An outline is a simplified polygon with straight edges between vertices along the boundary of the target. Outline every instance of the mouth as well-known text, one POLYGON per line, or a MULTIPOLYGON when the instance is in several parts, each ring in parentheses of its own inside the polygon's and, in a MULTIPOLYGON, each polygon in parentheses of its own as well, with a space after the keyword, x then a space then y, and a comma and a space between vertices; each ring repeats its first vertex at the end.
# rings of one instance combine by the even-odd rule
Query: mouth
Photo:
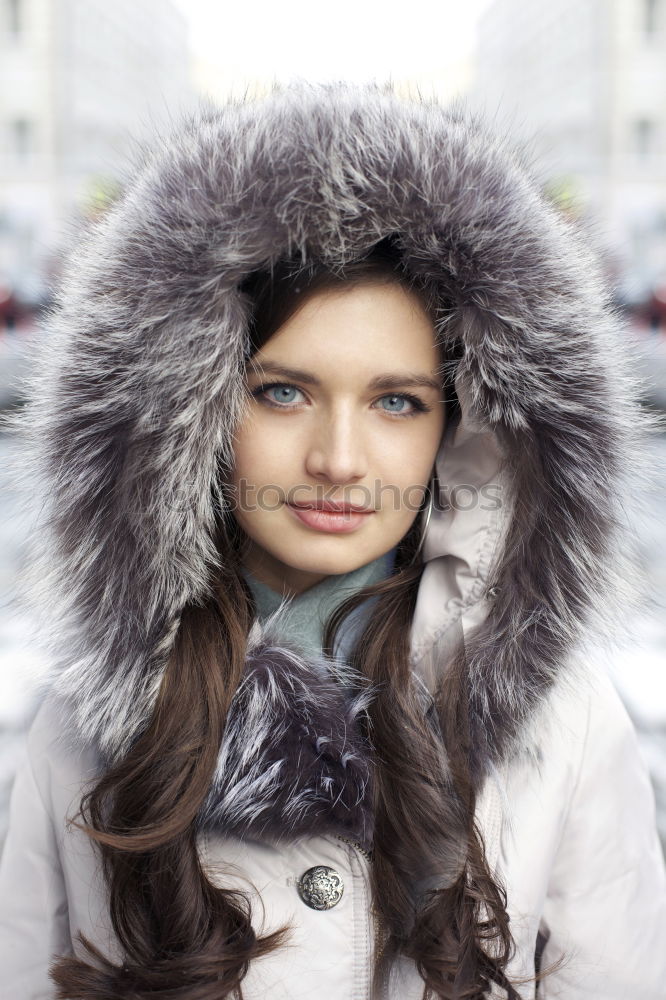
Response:
POLYGON ((332 533, 345 533, 354 531, 367 523, 370 517, 375 511, 370 508, 365 508, 350 504, 334 504, 328 502, 320 504, 301 504, 289 503, 285 505, 301 523, 314 530, 332 533))
POLYGON ((374 512, 373 508, 348 503, 344 503, 332 501, 320 502, 299 503, 295 502, 288 505, 303 510, 318 510, 327 512, 340 514, 345 513, 369 513, 374 512))

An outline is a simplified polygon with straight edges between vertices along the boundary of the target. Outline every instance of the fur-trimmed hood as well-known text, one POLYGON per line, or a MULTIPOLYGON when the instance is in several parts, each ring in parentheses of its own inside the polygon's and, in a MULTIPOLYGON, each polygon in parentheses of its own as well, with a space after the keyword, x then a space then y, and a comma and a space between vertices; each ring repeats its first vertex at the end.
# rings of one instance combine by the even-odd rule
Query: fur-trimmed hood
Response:
MULTIPOLYGON (((220 499, 219 467, 232 461, 232 429, 242 410, 242 382, 248 346, 248 305, 238 287, 249 273, 295 251, 340 265, 388 235, 398 235, 407 270, 435 279, 452 306, 443 334, 462 346, 455 381, 462 417, 447 429, 437 461, 440 485, 453 503, 431 515, 411 639, 413 672, 433 692, 451 654, 465 643, 476 778, 515 751, 551 685, 591 627, 613 621, 612 597, 629 571, 618 548, 627 481, 637 473, 638 434, 642 421, 621 328, 608 307, 598 267, 580 235, 543 197, 525 164, 461 106, 449 112, 434 101, 401 99, 389 85, 292 83, 261 98, 203 109, 146 154, 118 203, 81 238, 69 261, 29 387, 29 404, 16 421, 26 443, 22 454, 40 510, 25 590, 52 660, 48 683, 74 703, 74 730, 112 760, 125 752, 149 717, 183 606, 206 595, 217 559, 213 536, 220 499)), ((240 831, 270 814, 291 834, 316 829, 343 809, 351 816, 371 780, 367 755, 352 725, 371 695, 357 691, 351 696, 319 668, 258 626, 248 650, 248 670, 231 715, 237 746, 224 745, 205 822, 240 831), (306 741, 304 768, 287 767, 295 724, 306 741), (268 743, 249 738, 263 718, 268 743)), ((361 840, 369 836, 366 814, 340 824, 361 840)))

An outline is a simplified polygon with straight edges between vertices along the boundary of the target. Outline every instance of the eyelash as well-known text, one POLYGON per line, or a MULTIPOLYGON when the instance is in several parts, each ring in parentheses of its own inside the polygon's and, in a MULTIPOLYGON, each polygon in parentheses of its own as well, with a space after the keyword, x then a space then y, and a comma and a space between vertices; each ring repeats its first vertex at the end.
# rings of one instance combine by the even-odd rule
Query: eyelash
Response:
MULTIPOLYGON (((409 393, 388 393, 378 399, 388 398, 392 396, 408 400, 414 408, 406 413, 398 413, 385 410, 388 415, 404 419, 404 418, 416 416, 420 413, 431 411, 431 407, 418 397, 409 393)), ((285 387, 297 389, 302 392, 298 387, 289 383, 277 382, 273 382, 257 386, 250 394, 255 398, 260 397, 263 393, 267 392, 271 389, 279 387, 281 388, 285 387)), ((264 397, 262 402, 271 407, 276 409, 289 410, 297 408, 293 405, 283 405, 264 397)))

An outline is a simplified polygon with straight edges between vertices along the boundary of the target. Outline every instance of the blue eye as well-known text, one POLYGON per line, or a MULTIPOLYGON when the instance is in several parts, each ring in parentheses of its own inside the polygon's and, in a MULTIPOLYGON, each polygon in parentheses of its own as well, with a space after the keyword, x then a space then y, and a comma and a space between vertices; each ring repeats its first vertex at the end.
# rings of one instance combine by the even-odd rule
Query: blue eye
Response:
POLYGON ((280 383, 273 383, 259 386, 251 393, 255 397, 264 396, 265 402, 277 408, 290 408, 285 405, 294 402, 292 394, 302 391, 296 387, 288 384, 280 383), (264 395, 274 390, 279 390, 276 397, 271 398, 264 395))
MULTIPOLYGON (((405 401, 410 402, 406 396, 401 394, 394 394, 382 397, 382 400, 389 400, 393 402, 397 402, 399 405, 397 409, 390 410, 389 412, 402 413, 405 411, 405 401)), ((411 413, 411 410, 406 411, 411 413)), ((386 409, 386 407, 381 407, 386 409)))
POLYGON ((429 411, 431 408, 422 401, 419 397, 406 393, 395 393, 381 397, 380 402, 386 400, 397 401, 399 408, 395 409, 389 409, 383 406, 381 407, 386 412, 401 417, 413 417, 420 413, 429 411), (404 403, 405 399, 410 405, 409 409, 405 409, 404 403))
MULTIPOLYGON (((303 393, 297 387, 287 383, 272 383, 259 385, 251 393, 254 398, 261 399, 266 405, 287 410, 296 408, 294 404, 302 401, 294 398, 293 393, 303 393), (272 397, 267 394, 273 392, 277 394, 272 397)), ((386 413, 401 418, 412 417, 424 412, 428 412, 431 408, 418 397, 408 393, 393 393, 380 398, 379 403, 390 399, 397 408, 379 407, 386 413), (410 406, 405 408, 405 400, 410 406)))

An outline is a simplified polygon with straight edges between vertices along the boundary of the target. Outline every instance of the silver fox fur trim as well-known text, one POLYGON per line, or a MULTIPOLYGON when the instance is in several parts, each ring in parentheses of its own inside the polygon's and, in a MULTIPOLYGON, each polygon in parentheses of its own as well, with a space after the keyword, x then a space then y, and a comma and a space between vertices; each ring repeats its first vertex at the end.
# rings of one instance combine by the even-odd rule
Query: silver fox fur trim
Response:
POLYGON ((286 643, 280 632, 279 608, 263 625, 256 623, 248 645, 246 671, 232 700, 213 785, 200 817, 201 825, 233 834, 278 841, 285 836, 314 835, 332 830, 371 847, 373 827, 372 794, 372 748, 370 740, 359 731, 361 718, 368 724, 367 710, 376 688, 345 663, 325 657, 307 659, 298 649, 286 643))
MULTIPOLYGON (((440 333, 464 346, 458 374, 474 412, 503 441, 514 501, 511 526, 492 581, 499 591, 468 653, 469 710, 479 778, 510 753, 578 642, 613 629, 615 617, 631 596, 631 565, 623 556, 624 507, 641 469, 641 433, 650 427, 637 402, 641 387, 589 242, 543 198, 524 157, 511 151, 461 106, 446 110, 433 99, 401 99, 388 84, 279 84, 264 98, 204 108, 143 156, 120 201, 76 240, 28 389, 30 403, 14 420, 24 442, 17 473, 37 494, 40 515, 23 592, 53 664, 46 682, 76 703, 75 728, 111 758, 121 756, 148 721, 183 606, 207 595, 218 559, 213 532, 222 505, 219 471, 232 463, 232 429, 242 413, 249 303, 238 287, 247 274, 288 254, 320 257, 336 269, 386 236, 398 234, 406 270, 438 281, 445 302, 440 333)), ((256 720, 261 718, 260 693, 266 693, 269 718, 287 712, 287 690, 312 746, 330 736, 351 775, 349 806, 368 778, 353 737, 344 737, 337 723, 361 712, 362 698, 319 733, 301 661, 266 650, 282 689, 265 666, 250 672, 237 703, 256 720)), ((222 752, 218 777, 232 784, 208 804, 208 818, 236 824, 252 813, 252 775, 261 771, 255 757, 234 800, 231 790, 245 759, 239 748, 222 752)), ((298 827, 302 801, 284 796, 281 819, 298 827)), ((321 801, 326 770, 314 783, 316 803, 321 801)))

